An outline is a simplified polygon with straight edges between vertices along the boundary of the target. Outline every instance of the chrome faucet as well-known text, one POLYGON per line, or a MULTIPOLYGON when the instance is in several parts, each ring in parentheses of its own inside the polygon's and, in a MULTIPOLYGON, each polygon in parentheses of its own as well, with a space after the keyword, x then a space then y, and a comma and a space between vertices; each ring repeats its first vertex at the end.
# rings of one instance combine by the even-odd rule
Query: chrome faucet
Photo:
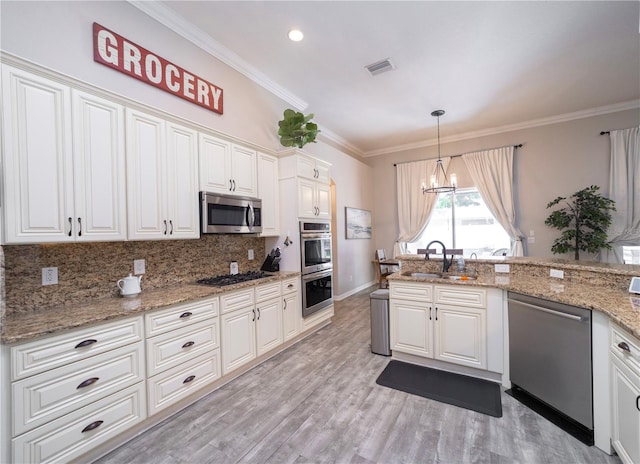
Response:
POLYGON ((442 242, 435 240, 429 243, 426 247, 426 249, 425 260, 429 260, 429 248, 432 244, 436 243, 441 245, 443 250, 443 271, 444 273, 448 272, 449 269, 451 265, 451 261, 448 261, 446 255, 446 248, 445 246, 442 242))
POLYGON ((475 259, 474 272, 477 277, 478 273, 478 258, 476 253, 474 252, 470 255, 469 259, 471 260, 475 255, 475 259))

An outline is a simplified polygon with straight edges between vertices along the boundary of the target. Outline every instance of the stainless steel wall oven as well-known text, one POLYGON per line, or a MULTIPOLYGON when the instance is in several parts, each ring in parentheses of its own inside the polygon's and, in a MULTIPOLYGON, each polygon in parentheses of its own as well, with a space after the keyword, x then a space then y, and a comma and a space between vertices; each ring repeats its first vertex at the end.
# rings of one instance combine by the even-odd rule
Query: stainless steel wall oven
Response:
POLYGON ((306 317, 333 304, 331 230, 330 221, 300 221, 300 230, 302 283, 302 316, 306 317))

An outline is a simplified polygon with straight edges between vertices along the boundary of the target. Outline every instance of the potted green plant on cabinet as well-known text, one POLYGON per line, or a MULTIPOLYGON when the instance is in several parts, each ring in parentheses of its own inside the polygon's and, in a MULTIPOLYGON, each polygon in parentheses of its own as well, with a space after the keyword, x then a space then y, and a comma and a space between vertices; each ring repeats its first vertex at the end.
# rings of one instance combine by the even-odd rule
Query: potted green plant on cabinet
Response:
POLYGON ((288 109, 284 111, 284 117, 278 124, 279 128, 278 133, 280 137, 280 143, 286 147, 296 147, 301 148, 308 143, 315 143, 317 134, 320 132, 317 125, 310 120, 314 117, 313 113, 306 116, 303 113, 288 109))
POLYGON ((579 260, 579 252, 583 251, 591 253, 596 253, 603 249, 610 249, 611 247, 607 242, 607 230, 611 223, 611 211, 615 211, 615 202, 602 196, 598 193, 599 187, 593 185, 575 193, 569 197, 558 197, 547 204, 547 209, 564 202, 565 206, 560 209, 553 211, 545 221, 546 225, 562 231, 560 237, 554 240, 551 250, 554 254, 561 254, 573 251, 575 260, 579 260))

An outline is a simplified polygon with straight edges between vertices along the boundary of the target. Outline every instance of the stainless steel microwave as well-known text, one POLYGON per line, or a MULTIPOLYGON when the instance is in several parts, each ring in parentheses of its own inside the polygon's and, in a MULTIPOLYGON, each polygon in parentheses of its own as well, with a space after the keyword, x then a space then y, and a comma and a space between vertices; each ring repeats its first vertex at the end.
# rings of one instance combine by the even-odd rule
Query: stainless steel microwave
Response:
POLYGON ((258 233, 262 232, 261 211, 262 213, 262 200, 255 198, 225 195, 207 192, 200 192, 201 233, 258 233))

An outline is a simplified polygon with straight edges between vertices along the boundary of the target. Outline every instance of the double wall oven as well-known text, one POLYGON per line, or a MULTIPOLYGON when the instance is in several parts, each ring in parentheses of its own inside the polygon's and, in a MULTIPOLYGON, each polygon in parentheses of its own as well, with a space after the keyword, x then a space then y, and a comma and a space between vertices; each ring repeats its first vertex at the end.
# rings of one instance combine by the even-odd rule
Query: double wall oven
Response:
POLYGON ((300 222, 301 265, 302 275, 302 316, 306 317, 333 304, 332 277, 332 256, 331 227, 329 221, 316 221, 308 220, 300 222))

